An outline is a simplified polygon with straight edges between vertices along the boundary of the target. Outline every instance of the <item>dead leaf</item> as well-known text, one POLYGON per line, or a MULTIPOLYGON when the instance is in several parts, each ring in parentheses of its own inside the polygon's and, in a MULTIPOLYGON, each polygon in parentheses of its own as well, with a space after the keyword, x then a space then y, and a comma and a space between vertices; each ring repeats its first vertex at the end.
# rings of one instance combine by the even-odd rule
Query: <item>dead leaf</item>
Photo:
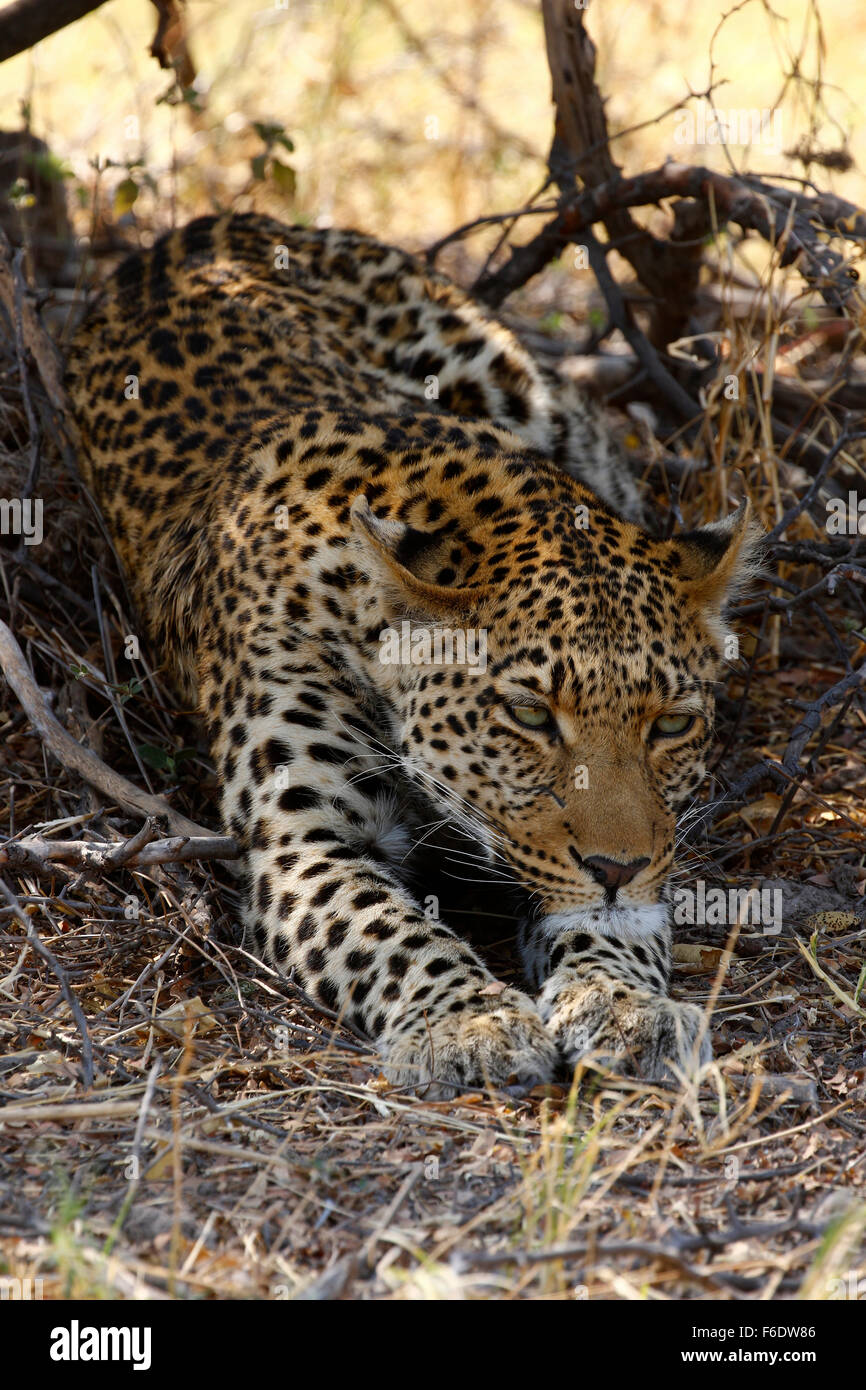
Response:
POLYGON ((197 995, 178 1001, 156 1016, 157 1020, 165 1030, 179 1039, 184 1039, 188 1020, 194 1035, 197 1032, 206 1033, 213 1030, 216 1026, 212 1013, 197 995))
POLYGON ((795 1036, 788 1042, 786 1050, 793 1061, 805 1072, 811 1064, 813 1059, 812 1048, 806 1040, 795 1036))
MULTIPOLYGON (((714 973, 718 970, 725 952, 722 948, 685 943, 673 946, 672 953, 673 959, 676 964, 684 968, 683 973, 691 974, 704 973, 714 973)), ((736 959, 735 953, 727 953, 731 959, 736 959)))
POLYGON ((171 1144, 166 1144, 161 1151, 143 1174, 143 1181, 163 1181, 170 1175, 173 1158, 173 1149, 171 1144))
POLYGON ((769 828, 775 819, 781 803, 780 795, 769 793, 749 805, 733 812, 719 820, 717 824, 718 829, 733 824, 738 820, 744 821, 754 833, 758 834, 769 828))

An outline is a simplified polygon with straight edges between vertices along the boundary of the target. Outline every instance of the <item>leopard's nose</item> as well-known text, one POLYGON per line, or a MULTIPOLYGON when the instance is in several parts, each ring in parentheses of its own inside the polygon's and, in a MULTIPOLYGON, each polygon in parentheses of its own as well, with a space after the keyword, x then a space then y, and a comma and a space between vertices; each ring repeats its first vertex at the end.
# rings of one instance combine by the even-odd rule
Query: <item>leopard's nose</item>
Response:
POLYGON ((597 882, 607 889, 617 889, 632 881, 651 861, 647 856, 625 863, 600 856, 591 856, 582 860, 583 865, 597 882))

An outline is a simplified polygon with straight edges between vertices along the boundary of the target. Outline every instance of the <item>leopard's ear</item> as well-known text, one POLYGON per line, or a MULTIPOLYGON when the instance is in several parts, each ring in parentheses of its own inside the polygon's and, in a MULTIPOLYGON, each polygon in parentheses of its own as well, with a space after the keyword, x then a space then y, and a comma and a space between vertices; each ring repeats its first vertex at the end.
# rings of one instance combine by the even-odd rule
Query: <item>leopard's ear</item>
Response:
POLYGON ((736 512, 720 521, 676 536, 669 543, 671 556, 676 564, 679 577, 684 581, 689 598, 700 607, 718 612, 733 599, 758 571, 757 556, 762 536, 760 528, 753 520, 750 499, 744 498, 736 512))
POLYGON ((401 521, 383 519, 374 514, 366 497, 360 494, 351 504, 350 513, 353 526, 371 557, 375 556, 380 571, 395 599, 406 613, 427 616, 441 614, 470 613, 477 605, 482 593, 478 588, 469 589, 435 582, 431 576, 439 573, 445 566, 444 549, 454 544, 443 536, 420 531, 401 521))

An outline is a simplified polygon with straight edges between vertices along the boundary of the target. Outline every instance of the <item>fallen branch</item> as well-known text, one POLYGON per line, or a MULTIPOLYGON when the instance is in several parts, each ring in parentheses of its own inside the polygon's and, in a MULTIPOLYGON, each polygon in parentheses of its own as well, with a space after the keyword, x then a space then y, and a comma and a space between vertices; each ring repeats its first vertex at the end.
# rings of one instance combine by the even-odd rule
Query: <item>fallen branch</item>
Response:
POLYGON ((112 1119, 136 1115, 140 1107, 139 1102, 119 1100, 79 1102, 42 1102, 38 1101, 8 1104, 0 1109, 0 1123, 40 1124, 48 1121, 57 1122, 112 1119))
POLYGON ((130 851, 128 847, 138 838, 115 845, 80 841, 52 841, 36 836, 8 842, 0 848, 0 866, 12 870, 31 871, 45 876, 53 874, 58 863, 92 873, 109 872, 120 867, 141 867, 194 860, 236 859, 240 852, 236 843, 231 837, 215 835, 194 837, 184 835, 154 840, 130 851))

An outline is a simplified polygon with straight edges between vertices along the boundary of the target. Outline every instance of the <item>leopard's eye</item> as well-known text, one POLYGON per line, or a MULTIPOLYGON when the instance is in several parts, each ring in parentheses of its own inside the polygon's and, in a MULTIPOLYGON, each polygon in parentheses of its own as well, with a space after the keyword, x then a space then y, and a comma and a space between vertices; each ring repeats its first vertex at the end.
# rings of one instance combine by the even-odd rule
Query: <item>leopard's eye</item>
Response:
POLYGON ((552 722, 552 717, 549 710, 537 705, 528 705, 526 706, 510 706, 510 713, 518 723, 531 728, 541 728, 548 727, 552 722))
POLYGON ((695 724, 695 716, 687 713, 680 713, 660 716, 653 724, 650 736, 654 738, 684 734, 695 724))

